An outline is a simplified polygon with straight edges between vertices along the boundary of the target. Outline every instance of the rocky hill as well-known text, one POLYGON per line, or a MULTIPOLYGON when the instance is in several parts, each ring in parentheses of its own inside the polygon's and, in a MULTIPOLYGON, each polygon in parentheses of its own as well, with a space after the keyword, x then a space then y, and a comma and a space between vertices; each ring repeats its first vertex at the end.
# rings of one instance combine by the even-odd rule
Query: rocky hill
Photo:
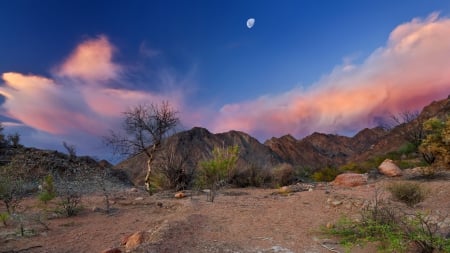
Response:
POLYGON ((11 170, 9 175, 13 175, 24 182, 25 190, 31 192, 38 190, 38 185, 42 183, 43 178, 48 175, 52 175, 54 179, 57 188, 65 188, 69 185, 74 188, 77 188, 77 192, 86 193, 93 192, 101 190, 100 183, 104 183, 109 188, 115 188, 131 184, 126 175, 121 170, 112 170, 112 165, 105 160, 97 161, 87 156, 72 156, 53 150, 42 150, 34 148, 24 147, 19 145, 18 147, 4 146, 0 147, 0 161, 2 166, 2 170, 11 170))
MULTIPOLYGON (((379 127, 362 130, 352 137, 343 136, 332 134, 314 133, 299 140, 290 135, 286 135, 279 138, 272 137, 263 144, 246 133, 237 131, 215 134, 210 133, 207 129, 196 127, 190 130, 178 133, 168 138, 164 145, 163 150, 171 149, 173 153, 186 160, 184 168, 194 170, 199 162, 210 157, 212 149, 216 146, 240 145, 240 156, 238 162, 238 167, 243 168, 251 166, 255 166, 260 169, 271 169, 282 163, 287 163, 299 168, 305 168, 316 170, 329 166, 336 167, 351 162, 363 161, 372 157, 398 150, 406 141, 404 137, 405 132, 412 131, 414 127, 432 117, 438 117, 442 118, 450 114, 450 95, 449 98, 433 102, 424 108, 416 120, 396 126, 389 130, 379 127)), ((139 154, 118 164, 115 168, 124 170, 135 184, 143 184, 147 159, 144 154, 139 154)))

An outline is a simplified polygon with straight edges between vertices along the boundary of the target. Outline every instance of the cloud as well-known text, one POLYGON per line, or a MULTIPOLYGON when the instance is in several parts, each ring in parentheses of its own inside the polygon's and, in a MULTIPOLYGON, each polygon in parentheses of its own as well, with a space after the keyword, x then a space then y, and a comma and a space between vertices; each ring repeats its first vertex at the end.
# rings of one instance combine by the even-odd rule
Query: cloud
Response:
MULTIPOLYGON (((82 42, 60 66, 56 66, 51 77, 11 72, 1 74, 4 83, 0 87, 0 94, 5 98, 0 107, 2 115, 19 122, 9 127, 15 127, 21 131, 26 128, 27 137, 33 138, 31 142, 35 141, 48 146, 43 140, 52 135, 51 139, 72 140, 79 146, 87 145, 100 141, 100 136, 107 134, 108 130, 118 127, 123 112, 128 108, 137 104, 158 103, 167 99, 175 108, 181 108, 183 98, 180 91, 176 87, 164 92, 156 92, 126 88, 133 87, 130 80, 125 79, 122 74, 125 68, 113 61, 114 47, 104 35, 82 42), (116 83, 121 83, 121 88, 114 87, 116 83)), ((172 82, 166 85, 173 86, 172 82)), ((80 148, 85 150, 90 147, 80 148)), ((160 82, 165 83, 166 79, 160 82)))
POLYGON ((70 78, 81 79, 84 81, 105 81, 118 78, 121 71, 122 67, 112 61, 113 56, 115 49, 108 40, 106 36, 102 35, 94 39, 89 39, 78 45, 74 52, 73 52, 57 70, 57 75, 70 78))
POLYGON ((413 110, 420 109, 434 99, 445 98, 450 92, 450 18, 439 18, 439 14, 433 13, 426 19, 414 19, 395 28, 391 33, 385 46, 377 49, 360 65, 352 64, 347 58, 342 65, 337 67, 330 73, 306 89, 294 89, 283 94, 263 96, 255 100, 232 104, 223 105, 213 124, 212 129, 216 132, 226 131, 232 129, 245 131, 264 138, 290 133, 299 136, 303 136, 314 131, 329 132, 343 132, 356 131, 364 127, 375 126, 377 118, 404 110, 413 110))

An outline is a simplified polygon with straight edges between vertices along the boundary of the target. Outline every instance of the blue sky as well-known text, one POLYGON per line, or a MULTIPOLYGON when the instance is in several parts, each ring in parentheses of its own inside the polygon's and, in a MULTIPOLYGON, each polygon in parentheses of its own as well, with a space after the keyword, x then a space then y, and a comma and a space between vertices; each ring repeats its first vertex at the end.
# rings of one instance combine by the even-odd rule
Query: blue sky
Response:
POLYGON ((376 119, 388 113, 406 109, 418 109, 435 99, 448 97, 450 85, 444 74, 450 66, 448 61, 435 57, 448 55, 448 47, 433 39, 446 33, 448 18, 450 14, 450 1, 438 0, 395 1, 151 1, 0 1, 0 68, 3 103, 0 107, 1 117, 8 131, 19 131, 25 144, 43 148, 62 149, 62 141, 74 143, 82 153, 104 156, 100 141, 101 133, 118 126, 120 113, 133 103, 149 102, 167 99, 179 110, 184 127, 203 126, 216 133, 233 129, 248 132, 262 141, 273 136, 292 134, 299 138, 315 131, 352 134, 361 128, 375 126, 376 119), (394 51, 407 42, 418 37, 425 42, 419 45, 408 44, 410 50, 406 52, 394 51), (98 63, 81 53, 90 50, 100 52, 98 63), (368 97, 373 102, 366 106, 367 96, 382 86, 384 96, 368 97), (420 69, 414 81, 397 76, 420 69), (413 82, 411 92, 399 100, 400 91, 413 82), (365 91, 360 100, 350 101, 342 97, 355 95, 365 91), (250 29, 244 24, 248 18, 256 18, 255 26, 250 29), (436 62, 436 66, 422 67, 427 61, 436 62), (119 98, 110 100, 112 89, 119 98), (432 78, 436 73, 444 75, 440 79, 432 78), (65 108, 56 113, 54 108, 65 108), (22 103, 30 103, 29 108, 22 103))

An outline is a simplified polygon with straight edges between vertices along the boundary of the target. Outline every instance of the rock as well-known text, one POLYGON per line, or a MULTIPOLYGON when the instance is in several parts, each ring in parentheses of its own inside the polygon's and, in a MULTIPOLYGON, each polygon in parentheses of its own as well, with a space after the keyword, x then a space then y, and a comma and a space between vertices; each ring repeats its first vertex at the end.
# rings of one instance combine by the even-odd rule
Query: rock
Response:
POLYGON ((135 248, 144 242, 145 242, 145 236, 146 236, 145 232, 141 231, 139 231, 126 237, 121 241, 121 245, 124 245, 127 252, 135 248))
POLYGON ((338 186, 342 186, 351 187, 363 185, 367 183, 367 175, 363 174, 353 173, 346 173, 338 175, 332 183, 333 185, 338 186))
POLYGON ((338 200, 335 200, 331 202, 332 205, 336 207, 337 206, 343 204, 343 202, 338 200))
POLYGON ((280 193, 290 193, 292 190, 291 191, 290 187, 286 186, 284 186, 278 189, 279 194, 280 193))
POLYGON ((102 210, 102 209, 96 206, 92 207, 91 211, 92 209, 92 212, 101 212, 102 210))
POLYGON ((112 249, 107 249, 100 252, 102 253, 122 253, 122 251, 118 248, 110 248, 112 249))
POLYGON ((138 192, 138 189, 134 187, 132 188, 131 188, 127 191, 130 193, 134 193, 138 192))
POLYGON ((185 198, 186 196, 187 195, 183 192, 179 192, 175 193, 174 197, 178 199, 185 198))
POLYGON ((378 168, 380 172, 381 173, 387 176, 392 177, 401 176, 402 174, 402 172, 400 168, 390 159, 387 159, 383 161, 378 168))
POLYGON ((145 199, 142 197, 139 197, 135 198, 135 201, 142 201, 145 199))

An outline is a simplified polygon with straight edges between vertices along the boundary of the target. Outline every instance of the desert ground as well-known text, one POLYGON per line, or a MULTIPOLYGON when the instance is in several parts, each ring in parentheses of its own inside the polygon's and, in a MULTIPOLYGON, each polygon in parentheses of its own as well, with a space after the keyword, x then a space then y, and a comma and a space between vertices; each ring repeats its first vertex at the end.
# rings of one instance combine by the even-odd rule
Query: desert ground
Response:
MULTIPOLYGON (((221 190, 213 203, 207 201, 204 193, 186 191, 187 197, 179 199, 174 198, 174 192, 162 192, 149 196, 143 189, 131 188, 110 191, 111 210, 109 214, 104 212, 105 204, 102 193, 83 196, 82 201, 83 208, 78 215, 71 217, 50 215, 43 221, 48 228, 38 222, 25 222, 25 236, 19 236, 17 227, 10 223, 5 227, 0 224, 0 252, 50 252, 54 253, 73 252, 102 252, 108 249, 116 248, 124 252, 212 252, 278 252, 282 253, 295 252, 321 253, 326 252, 345 252, 344 248, 338 243, 338 239, 322 234, 320 228, 335 223, 340 217, 345 216, 357 219, 362 208, 370 203, 377 189, 384 196, 389 199, 389 194, 384 190, 386 185, 393 181, 405 180, 405 178, 384 178, 351 188, 333 186, 325 183, 307 184, 302 185, 310 190, 280 194, 277 189, 243 188, 225 188, 221 190), (131 241, 129 235, 141 234, 135 243, 131 241), (124 244, 128 236, 128 244, 124 244)), ((432 180, 416 180, 427 188, 429 193, 425 201, 417 205, 414 209, 442 216, 448 215, 450 208, 450 181, 448 176, 432 180)), ((34 197, 28 197, 19 204, 25 218, 37 213, 44 213, 43 209, 51 210, 52 202, 44 206, 34 197)), ((376 252, 376 245, 352 248, 349 252, 376 252)), ((450 218, 446 218, 442 227, 450 227, 450 218)), ((5 208, 1 204, 0 213, 5 208)))

